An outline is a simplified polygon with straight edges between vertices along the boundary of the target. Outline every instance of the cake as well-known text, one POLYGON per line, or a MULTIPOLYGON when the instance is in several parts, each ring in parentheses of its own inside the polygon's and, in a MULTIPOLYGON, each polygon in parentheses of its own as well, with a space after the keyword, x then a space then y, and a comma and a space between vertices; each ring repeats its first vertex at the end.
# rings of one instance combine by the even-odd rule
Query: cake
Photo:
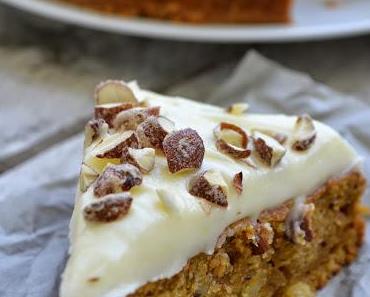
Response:
POLYGON ((86 124, 84 154, 75 205, 70 225, 70 256, 62 277, 60 297, 169 297, 209 297, 224 296, 273 297, 314 296, 316 290, 322 287, 344 266, 354 260, 361 244, 364 232, 364 222, 359 210, 360 199, 365 187, 365 179, 360 168, 361 160, 352 147, 335 131, 305 114, 297 116, 253 114, 248 112, 248 105, 241 103, 222 108, 177 97, 168 97, 140 89, 136 84, 110 80, 98 85, 95 92, 95 117, 86 124))
POLYGON ((291 0, 203 0, 199 1, 195 0, 147 0, 143 1, 129 0, 62 0, 62 1, 101 12, 129 16, 148 17, 176 21, 198 23, 275 23, 288 22, 290 13, 291 0))

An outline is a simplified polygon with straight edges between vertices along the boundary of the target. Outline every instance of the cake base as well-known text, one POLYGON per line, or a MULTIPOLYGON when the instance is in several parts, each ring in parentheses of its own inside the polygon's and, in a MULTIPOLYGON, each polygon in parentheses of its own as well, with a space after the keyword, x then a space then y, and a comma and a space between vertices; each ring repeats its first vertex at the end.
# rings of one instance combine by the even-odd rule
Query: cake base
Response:
POLYGON ((256 223, 246 218, 228 227, 220 237, 219 246, 212 255, 199 254, 191 259, 183 270, 171 278, 149 283, 139 289, 129 297, 140 297, 149 296, 168 297, 172 296, 183 297, 211 297, 222 296, 275 297, 314 296, 314 292, 325 285, 327 281, 344 266, 354 260, 356 256, 363 239, 364 229, 364 222, 359 212, 359 200, 365 188, 365 180, 359 171, 353 171, 340 178, 331 180, 306 199, 306 203, 312 203, 315 207, 309 222, 310 226, 309 241, 297 243, 287 236, 287 220, 293 206, 293 201, 289 201, 277 208, 263 212, 256 223), (256 246, 256 238, 252 232, 268 222, 273 230, 273 241, 267 244, 256 246))
POLYGON ((290 13, 291 0, 216 0, 218 1, 210 0, 147 0, 143 1, 131 0, 63 0, 63 2, 67 2, 102 12, 130 16, 148 17, 182 22, 203 23, 275 23, 288 22, 290 13))

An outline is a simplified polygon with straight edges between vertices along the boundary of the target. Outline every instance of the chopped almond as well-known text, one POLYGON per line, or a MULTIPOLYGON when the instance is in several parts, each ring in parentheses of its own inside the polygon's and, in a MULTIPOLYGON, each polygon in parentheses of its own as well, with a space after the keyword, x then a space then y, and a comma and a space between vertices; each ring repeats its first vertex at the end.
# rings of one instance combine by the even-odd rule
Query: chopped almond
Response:
POLYGON ((317 133, 312 119, 309 115, 303 115, 298 117, 294 128, 294 132, 292 140, 292 149, 296 150, 297 151, 305 151, 309 149, 313 144, 316 138, 317 133))
POLYGON ((233 185, 236 191, 239 195, 242 193, 243 189, 243 173, 241 170, 240 172, 234 175, 233 180, 233 185))
POLYGON ((196 169, 201 167, 203 161, 205 150, 202 138, 199 135, 195 130, 188 128, 182 130, 176 131, 171 133, 166 136, 163 142, 163 147, 164 153, 167 159, 168 166, 171 173, 175 173, 184 169, 196 169))
POLYGON ((142 173, 147 173, 151 171, 153 169, 155 161, 155 150, 152 148, 143 148, 139 149, 131 148, 126 148, 123 152, 122 157, 121 159, 123 163, 128 163, 133 165, 139 168, 142 173))
POLYGON ((248 137, 245 131, 241 128, 236 125, 229 123, 223 122, 214 129, 214 135, 216 139, 216 146, 219 151, 226 154, 238 159, 242 159, 246 158, 250 155, 251 151, 247 149, 248 141, 248 137))
POLYGON ((88 221, 95 222, 103 222, 105 223, 112 222, 128 214, 130 208, 133 200, 128 193, 119 193, 117 194, 111 194, 104 197, 86 206, 83 211, 84 218, 88 221))
POLYGON ((98 119, 102 119, 106 121, 109 126, 109 127, 113 127, 113 121, 119 112, 130 109, 136 106, 132 103, 112 103, 108 104, 104 104, 95 106, 95 118, 98 119))
POLYGON ((151 116, 148 118, 138 126, 136 132, 138 136, 140 143, 142 147, 152 147, 158 149, 162 149, 162 144, 164 139, 169 133, 173 132, 175 128, 175 124, 170 120, 165 117, 160 116, 158 117, 151 116))
POLYGON ((228 207, 227 194, 227 185, 221 173, 217 170, 207 170, 196 176, 192 179, 189 185, 189 193, 197 197, 202 198, 212 203, 222 207, 228 207))
POLYGON ((137 104, 138 101, 131 89, 125 82, 117 80, 108 80, 98 84, 95 90, 95 100, 97 105, 109 103, 130 103, 137 104))
POLYGON ((266 166, 273 167, 277 165, 286 153, 286 149, 277 141, 273 138, 262 133, 258 132, 254 132, 254 136, 253 137, 255 152, 260 161, 262 161, 266 166))
POLYGON ((117 133, 117 140, 116 138, 114 143, 113 141, 114 146, 111 145, 106 147, 104 151, 98 154, 97 153, 97 158, 120 158, 122 155, 124 149, 129 147, 133 148, 137 148, 139 147, 139 143, 136 134, 132 131, 126 131, 122 133, 117 133))
POLYGON ((98 197, 102 197, 109 194, 114 193, 125 191, 129 191, 133 187, 141 184, 143 179, 141 174, 138 168, 130 164, 122 164, 118 165, 108 165, 100 176, 96 181, 94 185, 94 194, 98 197))
POLYGON ((150 107, 146 108, 138 107, 122 111, 122 112, 118 113, 114 120, 113 121, 113 128, 117 129, 126 130, 136 130, 136 129, 140 123, 144 122, 148 117, 153 116, 159 116, 160 111, 160 107, 156 106, 158 107, 150 107))

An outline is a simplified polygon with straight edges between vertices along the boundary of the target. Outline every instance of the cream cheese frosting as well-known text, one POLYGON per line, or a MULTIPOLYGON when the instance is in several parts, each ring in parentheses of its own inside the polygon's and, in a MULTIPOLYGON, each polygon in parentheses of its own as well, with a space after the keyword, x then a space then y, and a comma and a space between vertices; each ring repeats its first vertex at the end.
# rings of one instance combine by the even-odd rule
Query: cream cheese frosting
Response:
MULTIPOLYGON (((287 152, 280 162, 272 168, 259 164, 256 169, 217 150, 213 133, 214 128, 221 122, 229 122, 239 126, 249 133, 254 129, 277 131, 291 136, 297 118, 293 116, 251 114, 233 115, 221 108, 176 97, 168 97, 142 90, 131 84, 135 94, 139 99, 148 101, 150 106, 161 106, 161 114, 174 122, 177 129, 191 128, 197 131, 203 140, 206 150, 201 170, 215 169, 222 173, 227 185, 228 207, 224 208, 211 205, 206 201, 192 196, 188 191, 188 182, 195 172, 182 172, 173 174, 169 172, 165 156, 160 152, 156 152, 155 167, 150 173, 143 175, 144 182, 130 191, 133 201, 130 211, 125 217, 111 223, 99 224, 88 222, 84 219, 83 210, 94 198, 92 185, 84 193, 78 192, 70 228, 70 257, 63 275, 60 293, 60 297, 124 297, 149 282, 173 276, 182 269, 190 258, 200 253, 212 254, 219 236, 228 225, 244 217, 256 217, 262 210, 276 206, 289 199, 308 195, 330 178, 348 170, 358 160, 358 156, 349 144, 336 132, 322 123, 314 122, 317 133, 315 141, 310 149, 304 152, 294 151, 287 146, 287 152), (240 196, 231 185, 233 177, 239 171, 243 172, 243 190, 240 196)), ((88 147, 85 152, 84 162, 100 172, 108 160, 95 161, 94 155, 99 146, 111 144, 104 142, 94 146, 88 147)), ((114 163, 119 160, 109 160, 114 163)))

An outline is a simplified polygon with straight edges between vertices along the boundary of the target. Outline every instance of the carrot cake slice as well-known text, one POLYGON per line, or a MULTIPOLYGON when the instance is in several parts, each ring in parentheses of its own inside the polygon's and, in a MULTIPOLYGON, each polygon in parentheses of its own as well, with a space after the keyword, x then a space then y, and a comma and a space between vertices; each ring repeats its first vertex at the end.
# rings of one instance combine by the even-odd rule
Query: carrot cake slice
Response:
POLYGON ((70 256, 62 279, 60 297, 137 297, 152 296, 205 297, 228 296, 278 297, 311 296, 345 265, 354 259, 362 242, 364 223, 359 211, 359 201, 365 188, 365 180, 359 167, 361 160, 351 146, 336 131, 306 115, 293 116, 250 114, 246 104, 235 104, 226 109, 176 97, 167 97, 141 89, 134 83, 127 84, 121 81, 107 81, 98 85, 95 92, 95 117, 86 125, 84 152, 79 185, 70 227, 70 256))
POLYGON ((274 23, 288 22, 290 18, 290 10, 292 0, 199 0, 147 0, 143 1, 131 0, 58 0, 101 12, 129 16, 147 17, 175 21, 197 23, 274 23))

